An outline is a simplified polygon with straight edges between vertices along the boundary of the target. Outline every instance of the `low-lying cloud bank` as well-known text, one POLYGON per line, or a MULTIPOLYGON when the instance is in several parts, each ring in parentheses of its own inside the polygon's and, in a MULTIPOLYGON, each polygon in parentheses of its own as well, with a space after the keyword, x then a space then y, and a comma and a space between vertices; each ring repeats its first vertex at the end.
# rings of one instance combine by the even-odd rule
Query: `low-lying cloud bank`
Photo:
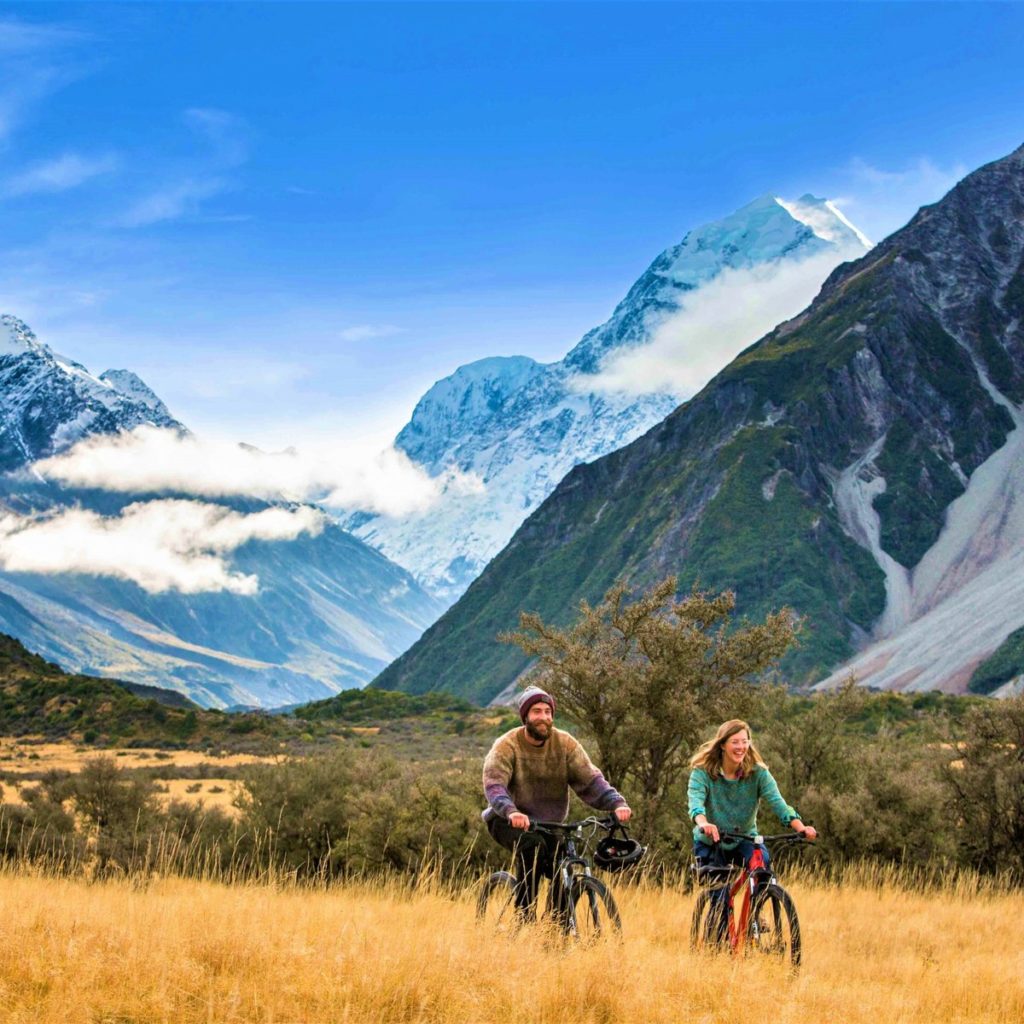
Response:
POLYGON ((106 517, 80 508, 29 516, 0 512, 0 568, 9 571, 49 574, 80 573, 132 581, 151 594, 172 590, 187 594, 225 591, 241 595, 256 595, 259 584, 258 577, 231 571, 225 556, 250 540, 286 541, 305 533, 317 535, 325 526, 325 515, 309 506, 295 509, 271 508, 247 515, 220 505, 184 500, 163 500, 130 504, 119 515, 106 517))
POLYGON ((576 377, 574 387, 581 391, 604 391, 639 395, 664 392, 683 400, 690 397, 748 346, 808 306, 831 271, 852 254, 826 252, 795 263, 786 261, 767 263, 748 269, 728 269, 686 297, 684 309, 658 325, 647 345, 614 353, 596 375, 576 377))
POLYGON ((251 447, 226 442, 206 441, 170 430, 144 426, 129 433, 88 438, 62 454, 36 463, 33 468, 45 478, 67 485, 132 494, 174 492, 211 498, 248 497, 271 501, 315 502, 334 508, 357 509, 396 517, 424 510, 447 488, 478 490, 482 486, 476 478, 457 473, 432 478, 403 453, 393 448, 371 456, 342 450, 327 457, 308 456, 292 450, 270 455, 251 447))

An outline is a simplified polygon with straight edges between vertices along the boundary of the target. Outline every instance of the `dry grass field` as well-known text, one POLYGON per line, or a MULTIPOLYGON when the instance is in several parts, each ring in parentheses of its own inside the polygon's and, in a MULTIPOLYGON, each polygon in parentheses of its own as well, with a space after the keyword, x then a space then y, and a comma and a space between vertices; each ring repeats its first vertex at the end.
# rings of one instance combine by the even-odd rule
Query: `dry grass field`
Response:
POLYGON ((277 758, 244 754, 212 754, 206 751, 180 750, 167 751, 151 748, 102 750, 66 742, 47 742, 30 738, 0 738, 0 775, 7 780, 2 797, 9 804, 23 803, 20 793, 21 787, 34 785, 40 774, 49 771, 79 772, 89 760, 101 755, 113 757, 121 769, 149 769, 160 788, 159 798, 165 804, 175 800, 198 803, 234 814, 233 801, 241 784, 235 779, 210 773, 201 779, 175 778, 176 771, 202 765, 232 769, 249 764, 273 762, 277 758))
POLYGON ((0 1019, 7 1024, 128 1024, 403 1022, 571 1022, 665 1024, 749 1021, 884 1024, 975 1022, 1010 1024, 1024 1020, 1024 947, 1019 940, 1024 895, 951 890, 920 895, 869 884, 838 889, 799 884, 792 886, 804 924, 805 966, 795 979, 775 963, 689 955, 686 935, 692 897, 664 888, 619 891, 626 937, 591 948, 568 948, 536 927, 509 939, 485 933, 474 924, 471 893, 404 892, 396 885, 361 885, 324 891, 272 885, 234 886, 174 879, 96 884, 0 872, 0 1019))

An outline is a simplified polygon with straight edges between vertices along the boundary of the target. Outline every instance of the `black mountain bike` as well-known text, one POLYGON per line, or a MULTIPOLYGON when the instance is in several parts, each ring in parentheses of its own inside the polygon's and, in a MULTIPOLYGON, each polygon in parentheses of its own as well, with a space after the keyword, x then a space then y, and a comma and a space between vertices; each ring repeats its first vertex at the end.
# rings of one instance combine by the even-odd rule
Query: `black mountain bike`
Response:
MULTIPOLYGON (((548 888, 545 917, 556 924, 567 936, 585 943, 597 940, 601 935, 621 933, 621 919, 612 894, 603 882, 593 876, 589 849, 599 829, 609 833, 622 828, 613 816, 605 819, 589 817, 579 821, 564 823, 531 821, 530 830, 554 836, 558 842, 558 858, 554 868, 554 876, 548 888)), ((514 932, 527 918, 525 912, 516 906, 515 897, 518 879, 508 871, 497 871, 486 879, 478 896, 476 912, 479 921, 498 931, 514 932)))
MULTIPOLYGON (((800 926, 794 901, 779 882, 772 867, 754 866, 700 866, 694 863, 691 869, 697 882, 702 888, 693 910, 690 939, 691 950, 729 951, 736 955, 751 953, 770 955, 790 962, 794 969, 799 967, 802 955, 800 926)), ((773 865, 777 850, 808 843, 802 833, 791 833, 762 837, 762 841, 771 849, 773 865)), ((721 830, 720 837, 750 840, 755 837, 721 830)))

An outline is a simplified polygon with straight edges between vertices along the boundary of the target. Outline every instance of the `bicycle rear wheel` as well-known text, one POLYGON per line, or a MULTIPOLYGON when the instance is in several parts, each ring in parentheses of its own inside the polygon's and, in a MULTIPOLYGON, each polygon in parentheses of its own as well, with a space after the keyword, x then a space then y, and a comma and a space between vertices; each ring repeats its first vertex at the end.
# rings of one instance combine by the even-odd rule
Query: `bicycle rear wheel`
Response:
POLYGON ((794 903, 788 893, 775 883, 768 885, 756 896, 748 924, 747 934, 748 946, 752 951, 790 961, 793 968, 799 967, 802 953, 800 927, 794 903))
POLYGON ((572 937, 585 944, 595 942, 603 936, 614 935, 621 933, 621 919, 612 894, 600 880, 589 876, 578 876, 573 879, 570 896, 574 909, 575 929, 571 921, 566 920, 565 928, 572 937))
POLYGON ((493 931, 501 933, 509 933, 515 931, 522 922, 522 916, 516 905, 515 894, 518 882, 515 876, 504 870, 492 874, 485 880, 477 898, 476 915, 478 922, 493 931))
POLYGON ((725 949, 728 939, 728 921, 730 910, 725 893, 718 890, 703 889, 700 893, 695 904, 691 919, 690 940, 691 952, 716 952, 725 949))

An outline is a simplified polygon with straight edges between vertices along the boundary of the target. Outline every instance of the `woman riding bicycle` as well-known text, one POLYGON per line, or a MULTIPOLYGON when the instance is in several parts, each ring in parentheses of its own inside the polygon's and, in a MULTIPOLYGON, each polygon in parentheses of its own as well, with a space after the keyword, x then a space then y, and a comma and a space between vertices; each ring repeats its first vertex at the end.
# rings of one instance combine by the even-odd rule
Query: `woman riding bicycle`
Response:
POLYGON ((753 743, 749 726, 742 720, 730 720, 720 725, 715 737, 702 745, 690 760, 691 774, 688 787, 689 816, 694 822, 694 853, 700 867, 724 867, 732 863, 750 868, 767 867, 770 859, 766 845, 756 842, 758 805, 762 797, 783 823, 812 840, 816 838, 816 830, 802 822, 796 810, 783 799, 777 784, 753 743), (721 835, 719 830, 749 837, 744 839, 721 835))

